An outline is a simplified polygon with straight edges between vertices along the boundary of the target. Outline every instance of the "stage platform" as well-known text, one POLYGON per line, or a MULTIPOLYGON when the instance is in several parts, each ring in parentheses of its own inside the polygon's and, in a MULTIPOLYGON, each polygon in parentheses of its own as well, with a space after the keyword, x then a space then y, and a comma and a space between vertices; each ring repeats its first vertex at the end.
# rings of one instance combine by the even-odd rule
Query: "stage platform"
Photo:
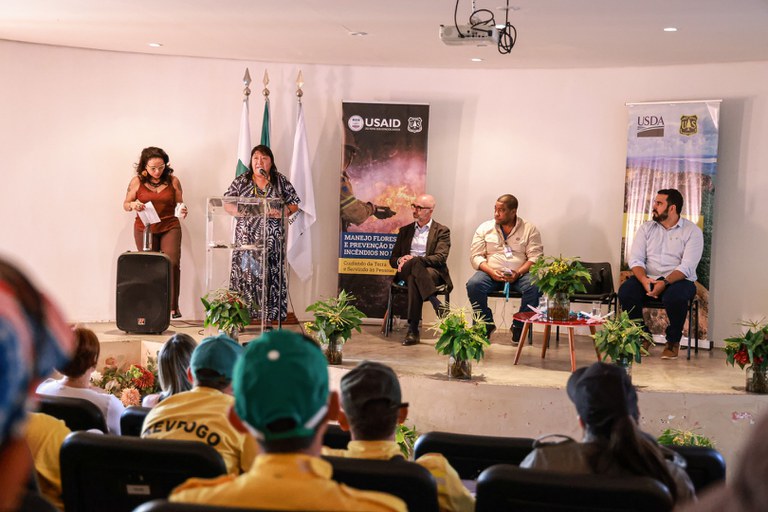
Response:
MULTIPOLYGON (((331 385, 335 390, 342 375, 363 359, 375 360, 392 366, 400 377, 404 399, 411 405, 407 423, 422 432, 436 430, 491 435, 535 437, 553 433, 580 436, 575 410, 565 394, 565 385, 570 374, 570 363, 567 336, 561 334, 559 346, 555 345, 554 334, 545 359, 540 358, 542 335, 535 332, 532 346, 525 345, 519 365, 513 365, 515 347, 511 343, 508 330, 496 331, 483 361, 473 364, 473 381, 451 381, 447 379, 447 357, 438 355, 433 348, 436 337, 429 332, 422 332, 421 344, 407 347, 400 345, 405 332, 396 330, 387 338, 382 335, 378 326, 363 326, 363 334, 355 333, 343 350, 344 360, 342 365, 330 367, 331 385)), ((656 436, 669 427, 693 430, 711 438, 726 459, 730 471, 746 437, 751 432, 757 418, 768 410, 768 395, 755 395, 744 392, 744 371, 727 365, 721 349, 701 350, 687 362, 683 347, 677 360, 660 360, 662 347, 657 346, 643 363, 633 368, 633 382, 638 387, 642 429, 656 436)), ((106 357, 115 356, 121 362, 139 362, 145 360, 147 353, 155 353, 164 340, 176 332, 184 332, 200 340, 206 334, 199 322, 173 322, 169 330, 161 335, 130 335, 117 330, 114 323, 86 324, 99 335, 102 346, 99 369, 106 357)), ((589 337, 576 335, 576 367, 590 364, 597 359, 589 337)), ((240 336, 242 342, 257 336, 257 331, 240 336)), ((289 325, 286 329, 299 330, 299 325, 289 325)))

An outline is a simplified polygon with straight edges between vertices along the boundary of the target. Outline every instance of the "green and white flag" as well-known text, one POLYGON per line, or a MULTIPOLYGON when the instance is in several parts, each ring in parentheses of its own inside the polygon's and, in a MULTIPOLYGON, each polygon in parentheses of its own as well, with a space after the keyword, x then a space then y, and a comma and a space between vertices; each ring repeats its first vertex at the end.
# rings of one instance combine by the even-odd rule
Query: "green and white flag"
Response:
POLYGON ((263 117, 262 126, 261 137, 260 144, 265 146, 270 147, 270 119, 269 102, 269 98, 265 96, 265 101, 263 117))

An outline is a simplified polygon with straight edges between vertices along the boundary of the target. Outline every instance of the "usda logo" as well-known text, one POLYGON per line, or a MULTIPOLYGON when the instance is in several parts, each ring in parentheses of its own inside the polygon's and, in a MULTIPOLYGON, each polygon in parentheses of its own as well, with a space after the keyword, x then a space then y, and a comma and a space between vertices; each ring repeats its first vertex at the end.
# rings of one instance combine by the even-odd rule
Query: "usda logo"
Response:
POLYGON ((348 120, 348 126, 352 131, 357 132, 361 131, 364 126, 364 120, 361 116, 357 115, 352 115, 348 120))

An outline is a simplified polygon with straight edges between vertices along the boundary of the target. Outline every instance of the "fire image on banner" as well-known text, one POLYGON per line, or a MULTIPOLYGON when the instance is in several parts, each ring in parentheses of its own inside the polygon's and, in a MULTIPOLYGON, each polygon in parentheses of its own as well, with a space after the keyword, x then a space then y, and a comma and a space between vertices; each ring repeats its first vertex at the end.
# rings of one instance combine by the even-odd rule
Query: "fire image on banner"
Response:
POLYGON ((356 304, 368 317, 381 318, 386 308, 389 285, 395 272, 388 261, 400 227, 413 221, 410 205, 418 195, 425 193, 426 175, 429 106, 396 104, 343 102, 343 141, 340 192, 339 287, 359 298, 356 304))

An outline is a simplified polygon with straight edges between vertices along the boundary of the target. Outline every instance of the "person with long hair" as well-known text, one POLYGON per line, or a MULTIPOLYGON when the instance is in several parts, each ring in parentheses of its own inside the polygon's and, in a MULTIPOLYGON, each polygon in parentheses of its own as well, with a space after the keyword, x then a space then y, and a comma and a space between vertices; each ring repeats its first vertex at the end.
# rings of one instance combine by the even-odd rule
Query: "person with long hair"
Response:
POLYGON ((186 375, 190 365, 191 356, 198 343, 191 336, 183 333, 176 333, 165 342, 158 353, 158 376, 161 392, 148 395, 142 400, 142 406, 151 408, 170 396, 192 389, 192 384, 186 375))
POLYGON ((150 248, 154 251, 161 251, 170 258, 172 267, 171 280, 171 318, 181 318, 178 302, 180 283, 181 229, 179 220, 176 216, 176 206, 182 204, 179 213, 184 219, 188 212, 183 202, 183 194, 180 180, 173 175, 174 171, 169 164, 169 156, 163 149, 156 147, 148 147, 143 149, 135 169, 136 174, 129 183, 123 206, 124 210, 130 212, 137 212, 134 224, 134 237, 137 249, 141 251, 144 246, 144 236, 145 226, 137 213, 144 210, 150 201, 160 217, 160 223, 150 224, 151 238, 150 248))
POLYGON ((675 503, 679 504, 695 498, 694 487, 685 471, 684 460, 658 446, 653 439, 641 431, 637 424, 638 412, 636 391, 624 369, 616 365, 599 362, 590 366, 577 369, 567 381, 567 394, 576 407, 580 426, 585 430, 581 444, 565 436, 558 436, 561 442, 547 443, 541 438, 534 443, 534 449, 519 467, 567 473, 580 473, 619 476, 644 476, 657 479, 667 486, 675 503))
POLYGON ((272 210, 267 221, 266 255, 266 304, 261 304, 259 293, 262 284, 261 271, 257 259, 248 247, 253 245, 260 237, 263 227, 260 217, 237 217, 235 232, 235 244, 236 248, 233 252, 230 279, 230 288, 239 292, 243 297, 248 307, 251 318, 255 319, 261 316, 262 308, 266 314, 267 327, 274 320, 287 318, 287 286, 284 268, 284 227, 283 218, 295 213, 299 207, 300 200, 293 186, 284 175, 278 172, 271 149, 263 144, 252 148, 249 170, 234 179, 223 196, 278 199, 284 204, 284 211, 272 210))
POLYGON ((106 421, 109 432, 120 436, 120 417, 125 408, 118 398, 95 386, 90 383, 91 374, 95 371, 100 352, 100 344, 97 336, 92 330, 78 326, 73 329, 76 345, 74 356, 69 363, 56 368, 64 376, 60 379, 49 378, 37 387, 37 393, 43 395, 59 396, 85 399, 92 402, 100 408, 106 421))

